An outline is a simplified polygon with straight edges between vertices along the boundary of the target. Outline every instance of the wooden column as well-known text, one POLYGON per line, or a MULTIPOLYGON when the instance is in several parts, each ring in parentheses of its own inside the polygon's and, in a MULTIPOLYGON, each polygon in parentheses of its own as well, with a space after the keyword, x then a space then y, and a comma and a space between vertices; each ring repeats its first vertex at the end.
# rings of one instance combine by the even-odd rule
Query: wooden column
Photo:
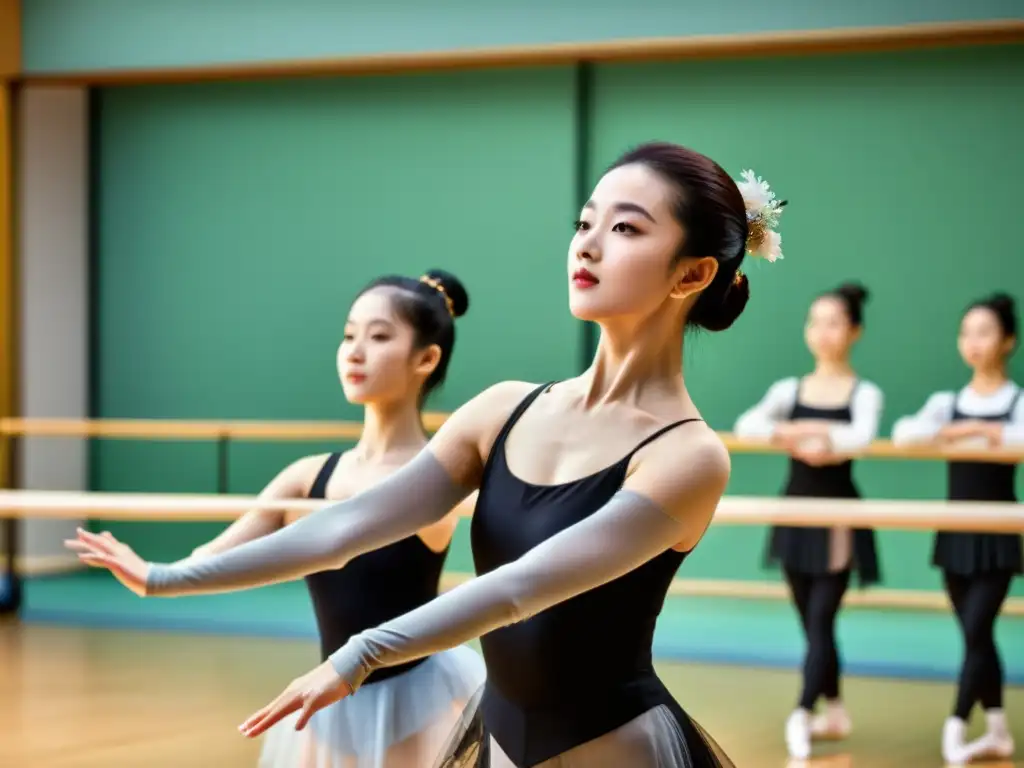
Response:
MULTIPOLYGON (((14 416, 14 369, 16 352, 14 342, 15 291, 12 144, 12 86, 9 80, 0 80, 0 417, 14 416)), ((20 585, 14 566, 17 561, 20 527, 16 519, 11 518, 0 523, 0 615, 17 611, 20 604, 20 585)), ((12 482, 13 459, 10 439, 0 434, 0 487, 9 487, 12 482)))
POLYGON ((0 0, 0 81, 10 81, 19 76, 21 71, 21 23, 20 0, 0 0))
MULTIPOLYGON (((15 79, 21 74, 20 0, 0 0, 0 417, 9 417, 15 414, 15 376, 16 354, 14 326, 16 313, 14 190, 13 185, 13 95, 15 79)), ((0 614, 18 610, 20 602, 20 586, 14 570, 18 552, 19 522, 12 518, 0 525, 0 614)), ((8 487, 12 481, 12 462, 11 441, 0 435, 0 487, 8 487)))
MULTIPOLYGON (((16 301, 15 262, 15 246, 13 150, 14 100, 13 93, 14 81, 21 73, 21 23, 20 0, 0 0, 0 417, 14 416, 15 398, 14 376, 16 355, 14 326, 16 301)), ((6 487, 11 479, 9 441, 0 437, 0 487, 6 487)))
MULTIPOLYGON (((15 416, 15 389, 14 380, 16 353, 16 346, 14 329, 16 300, 15 261, 14 255, 15 243, 14 198, 12 157, 13 101, 12 87, 9 81, 0 81, 0 418, 15 416)), ((10 464, 9 441, 0 436, 0 487, 6 487, 10 481, 10 464)))

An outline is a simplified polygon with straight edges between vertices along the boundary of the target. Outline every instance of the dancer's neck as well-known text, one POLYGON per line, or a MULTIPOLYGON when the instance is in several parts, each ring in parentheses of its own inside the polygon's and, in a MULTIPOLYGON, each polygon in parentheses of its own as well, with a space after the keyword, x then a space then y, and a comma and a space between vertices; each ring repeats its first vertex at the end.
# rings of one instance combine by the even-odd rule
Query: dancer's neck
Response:
POLYGON ((638 404, 649 397, 687 398, 682 367, 683 341, 682 323, 679 311, 668 302, 665 309, 638 323, 610 323, 602 326, 600 339, 593 363, 583 376, 586 388, 585 407, 589 409, 614 402, 626 402, 638 404))
POLYGON ((980 395, 990 395, 997 391, 1007 383, 1008 379, 1005 367, 1000 365, 976 370, 973 375, 969 386, 974 391, 980 395))
POLYGON ((380 461, 395 453, 405 454, 417 451, 427 443, 427 437, 423 428, 420 411, 414 402, 407 401, 394 403, 372 403, 365 406, 363 429, 361 436, 353 451, 360 459, 369 462, 380 461))

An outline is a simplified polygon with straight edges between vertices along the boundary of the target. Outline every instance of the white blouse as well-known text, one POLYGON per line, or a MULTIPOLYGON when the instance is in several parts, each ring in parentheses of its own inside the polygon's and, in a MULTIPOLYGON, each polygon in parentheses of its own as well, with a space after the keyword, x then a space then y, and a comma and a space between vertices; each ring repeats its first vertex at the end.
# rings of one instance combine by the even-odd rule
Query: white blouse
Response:
MULTIPOLYGON (((852 453, 867 447, 877 436, 884 404, 884 397, 880 388, 871 382, 859 379, 854 389, 850 403, 851 423, 837 423, 829 427, 829 437, 833 450, 839 453, 852 453)), ((738 438, 770 439, 777 423, 788 420, 797 400, 801 380, 797 377, 789 377, 776 382, 768 390, 763 399, 740 416, 735 425, 734 432, 738 438)))
POLYGON ((942 428, 951 423, 955 405, 964 417, 985 417, 1007 413, 1016 398, 1016 403, 1008 421, 1002 426, 1003 445, 1024 445, 1024 395, 1018 396, 1020 389, 1015 383, 1008 381, 996 391, 987 395, 981 395, 968 386, 957 392, 945 391, 932 394, 921 409, 913 415, 900 418, 893 427, 892 439, 895 444, 907 444, 927 442, 935 438, 942 428))

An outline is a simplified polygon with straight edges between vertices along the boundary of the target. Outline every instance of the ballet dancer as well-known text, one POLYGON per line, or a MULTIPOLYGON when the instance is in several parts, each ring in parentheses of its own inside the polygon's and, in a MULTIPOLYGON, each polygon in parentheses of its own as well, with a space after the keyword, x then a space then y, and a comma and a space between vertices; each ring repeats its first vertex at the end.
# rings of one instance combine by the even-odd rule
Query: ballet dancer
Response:
MULTIPOLYGON (((264 499, 320 498, 336 502, 354 496, 389 476, 416 456, 427 442, 421 419, 422 403, 445 379, 455 340, 455 318, 467 311, 468 296, 460 281, 447 272, 432 271, 419 280, 396 276, 379 277, 360 293, 350 309, 336 360, 345 399, 364 406, 364 428, 357 444, 349 452, 303 457, 281 471, 259 495, 264 499)), ((267 732, 259 764, 263 768, 423 768, 436 758, 485 675, 483 659, 474 651, 462 646, 372 672, 357 694, 319 711, 304 731, 296 731, 292 722, 284 722, 267 732)), ((425 604, 437 596, 442 568, 458 518, 458 509, 410 535, 352 559, 342 568, 311 573, 306 580, 316 619, 323 660, 355 635, 425 604)), ((196 549, 189 561, 198 562, 273 533, 290 522, 282 511, 265 509, 249 511, 212 541, 196 549)))
MULTIPOLYGON (((994 634, 995 623, 1014 577, 1024 571, 1020 534, 942 532, 935 534, 932 563, 942 571, 944 584, 962 632, 965 648, 953 713, 945 722, 942 735, 942 755, 949 764, 963 764, 980 757, 1009 758, 1015 749, 1003 707, 1004 672, 994 634), (966 744, 966 724, 976 701, 985 710, 987 729, 983 736, 966 744)), ((1018 323, 1014 300, 1006 294, 997 294, 970 304, 961 321, 958 342, 959 353, 972 372, 971 382, 958 392, 945 391, 932 394, 918 413, 897 420, 891 437, 897 445, 928 444, 962 447, 1024 445, 1024 401, 1020 387, 1007 377, 1007 362, 1016 348, 1018 323)), ((953 461, 948 464, 947 499, 959 501, 1015 501, 1015 464, 953 461)))
MULTIPOLYGON (((853 463, 850 456, 867 447, 876 438, 883 407, 883 394, 878 386, 857 376, 850 361, 850 352, 861 336, 867 290, 859 284, 845 284, 818 297, 810 307, 805 326, 805 341, 814 359, 814 371, 803 378, 791 377, 773 383, 762 400, 738 419, 734 432, 740 437, 768 439, 786 449, 791 458, 784 496, 852 499, 861 496, 852 476, 853 463)), ((835 636, 835 621, 852 572, 857 571, 862 587, 877 582, 879 577, 874 531, 867 529, 775 526, 770 530, 768 563, 780 562, 808 642, 803 663, 803 683, 798 705, 785 724, 785 739, 790 756, 801 760, 810 757, 812 738, 841 739, 850 733, 852 725, 840 695, 841 664, 835 636), (815 705, 822 696, 825 700, 825 711, 814 716, 815 705)))
POLYGON ((674 144, 651 143, 627 152, 603 175, 580 214, 568 253, 569 304, 574 317, 599 323, 601 335, 593 365, 577 378, 540 385, 511 381, 493 386, 454 412, 421 454, 384 481, 354 498, 315 513, 273 535, 196 563, 156 565, 110 546, 104 537, 82 532, 84 562, 108 568, 136 594, 166 596, 244 589, 336 566, 434 521, 479 488, 470 537, 478 576, 408 614, 358 634, 240 726, 251 737, 298 709, 300 729, 314 712, 358 690, 368 674, 481 637, 488 675, 476 713, 440 760, 446 766, 698 768, 733 764, 687 715, 654 673, 651 648, 655 623, 675 572, 708 527, 729 478, 729 453, 689 397, 681 370, 684 327, 725 330, 737 319, 750 297, 747 278, 739 269, 746 252, 774 261, 780 256, 776 225, 783 206, 764 182, 747 171, 740 186, 710 158, 674 144))

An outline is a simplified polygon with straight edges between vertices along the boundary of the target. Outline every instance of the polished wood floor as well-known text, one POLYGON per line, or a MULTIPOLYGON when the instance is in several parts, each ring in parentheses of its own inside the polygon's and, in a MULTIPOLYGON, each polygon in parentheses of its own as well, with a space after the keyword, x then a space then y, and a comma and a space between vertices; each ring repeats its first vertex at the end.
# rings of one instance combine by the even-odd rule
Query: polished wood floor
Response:
MULTIPOLYGON (((15 768, 227 768, 255 766, 260 745, 239 737, 235 726, 317 661, 315 646, 306 642, 39 627, 0 622, 0 766, 15 768)), ((798 764, 787 760, 781 738, 782 724, 793 703, 797 679, 794 673, 740 668, 663 664, 660 672, 683 704, 721 744, 740 768, 919 768, 940 768, 937 737, 953 695, 950 685, 861 679, 846 680, 845 691, 857 730, 847 743, 822 746, 813 760, 798 764)), ((1024 742, 1024 690, 1009 690, 1006 706, 1019 741, 1024 742)), ((991 768, 1024 767, 1024 762, 985 763, 991 768)))

